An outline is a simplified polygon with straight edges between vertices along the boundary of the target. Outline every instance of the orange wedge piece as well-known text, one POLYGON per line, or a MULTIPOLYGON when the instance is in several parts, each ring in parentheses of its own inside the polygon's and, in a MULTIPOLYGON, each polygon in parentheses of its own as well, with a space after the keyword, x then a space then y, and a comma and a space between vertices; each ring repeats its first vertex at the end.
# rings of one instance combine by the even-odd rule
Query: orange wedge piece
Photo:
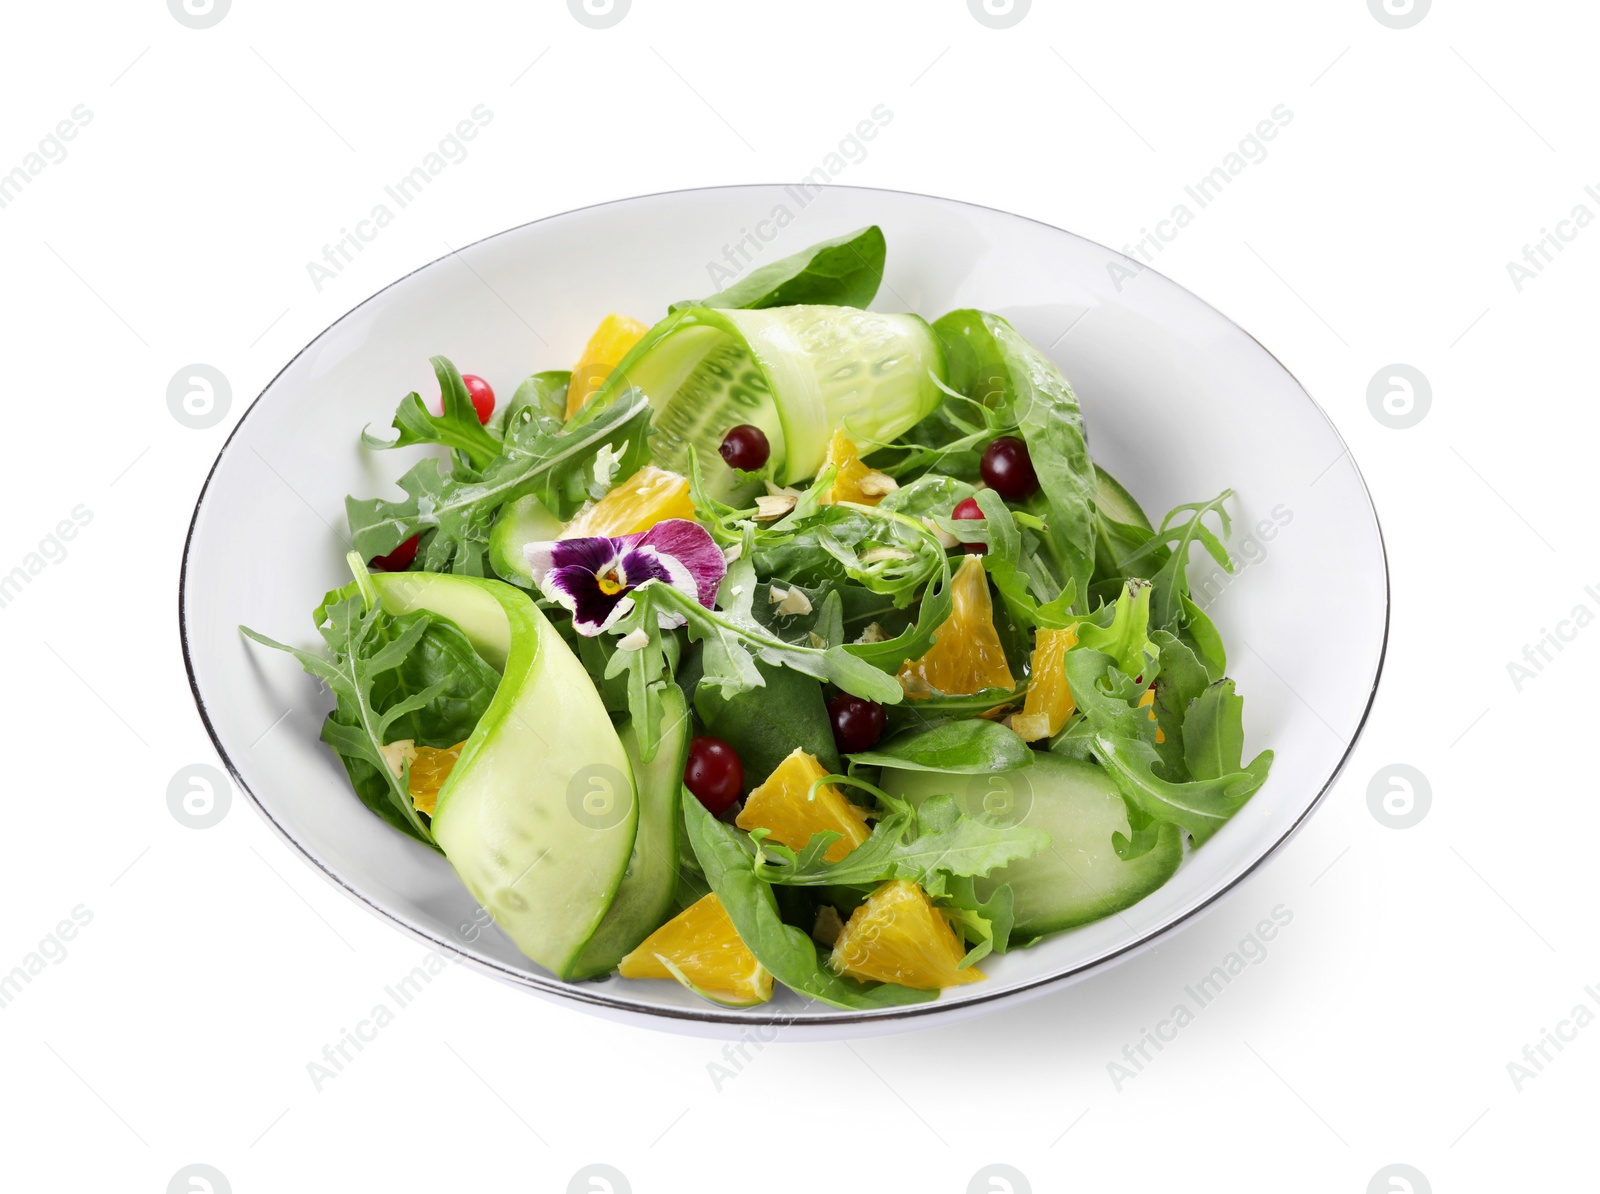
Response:
POLYGON ((894 880, 878 888, 853 912, 835 943, 829 962, 834 971, 862 979, 896 983, 923 991, 984 980, 984 975, 974 967, 957 968, 966 951, 945 917, 935 909, 920 886, 908 880, 894 880))
POLYGON ((994 625, 992 601, 981 557, 968 555, 952 579, 952 613, 935 633, 932 645, 921 658, 903 664, 897 676, 910 699, 926 698, 934 691, 948 695, 967 695, 991 688, 1013 688, 1015 683, 994 625))
POLYGON ((870 835, 865 813, 833 785, 822 785, 810 796, 811 786, 827 774, 816 758, 797 747, 748 798, 734 823, 747 831, 758 828, 768 829, 771 839, 794 850, 804 849, 814 833, 830 829, 842 835, 829 846, 823 858, 830 862, 838 862, 870 835))
POLYGON ((1011 728, 1027 742, 1057 734, 1074 711, 1075 703, 1066 680, 1063 664, 1066 651, 1078 643, 1074 628, 1058 630, 1042 629, 1037 632, 1031 663, 1029 686, 1022 712, 1012 717, 1011 728))
POLYGON ((831 438, 823 467, 837 466, 838 470, 828 492, 819 499, 822 504, 848 502, 875 506, 898 487, 894 479, 871 468, 862 461, 856 445, 841 431, 836 431, 831 438))
POLYGON ((567 393, 566 416, 569 420, 599 389, 627 353, 649 330, 646 324, 612 312, 603 319, 589 340, 578 362, 574 365, 567 393))
POLYGON ((564 539, 591 536, 618 536, 641 532, 666 519, 694 519, 694 509, 686 477, 647 464, 626 481, 614 488, 597 502, 579 511, 558 537, 564 539))
POLYGON ((741 939, 715 893, 708 894, 657 929, 619 963, 618 971, 625 978, 674 979, 692 986, 718 1002, 744 1006, 767 1001, 771 996, 773 979, 741 939))

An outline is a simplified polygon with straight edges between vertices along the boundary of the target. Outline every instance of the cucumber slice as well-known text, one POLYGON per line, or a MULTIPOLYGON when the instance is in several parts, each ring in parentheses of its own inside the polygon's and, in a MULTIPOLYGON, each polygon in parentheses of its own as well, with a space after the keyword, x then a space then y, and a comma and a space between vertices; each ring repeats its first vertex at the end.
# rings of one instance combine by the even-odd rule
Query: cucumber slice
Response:
POLYGON ((500 581, 453 575, 401 573, 370 578, 385 607, 395 614, 423 608, 454 620, 485 659, 502 667, 503 679, 439 795, 432 825, 434 838, 467 888, 526 956, 561 977, 568 977, 579 955, 612 904, 633 850, 638 814, 631 763, 590 678, 558 632, 524 592, 500 581), (591 801, 596 792, 609 798, 602 804, 591 801))
POLYGON ((773 449, 766 473, 786 484, 813 476, 821 468, 833 430, 842 429, 866 449, 889 442, 918 422, 942 401, 943 351, 927 322, 914 315, 887 314, 846 307, 802 305, 755 310, 682 309, 657 325, 631 350, 579 418, 589 417, 630 387, 642 388, 655 408, 652 453, 661 467, 684 473, 693 454, 712 493, 731 494, 740 484, 717 454, 724 433, 735 424, 748 423, 761 427, 773 449))
POLYGON ((1023 816, 1020 824, 1042 829, 1052 837, 1050 849, 998 869, 974 883, 979 899, 986 899, 1003 882, 1012 887, 1014 906, 1013 941, 1021 942, 1097 920, 1132 906, 1168 881, 1182 858, 1181 831, 1167 823, 1160 827, 1156 844, 1139 858, 1124 862, 1111 844, 1113 833, 1131 833, 1125 802, 1108 775, 1096 764, 1038 751, 1032 766, 1022 770, 977 777, 884 769, 882 783, 885 790, 916 803, 934 793, 953 791, 959 796, 972 791, 968 781, 983 781, 975 793, 980 804, 987 790, 1005 794, 1023 816))
POLYGON ((496 516, 489 538, 489 562, 498 575, 525 588, 532 588, 532 571, 522 550, 526 543, 556 540, 564 528, 564 524, 533 495, 526 495, 501 509, 496 516))
POLYGON ((578 980, 610 973, 621 960, 672 914, 678 877, 681 819, 679 802, 692 727, 682 690, 669 683, 662 692, 663 716, 662 737, 657 753, 649 764, 641 762, 637 739, 631 724, 621 730, 621 740, 632 765, 640 805, 637 831, 626 873, 608 911, 568 975, 578 980))

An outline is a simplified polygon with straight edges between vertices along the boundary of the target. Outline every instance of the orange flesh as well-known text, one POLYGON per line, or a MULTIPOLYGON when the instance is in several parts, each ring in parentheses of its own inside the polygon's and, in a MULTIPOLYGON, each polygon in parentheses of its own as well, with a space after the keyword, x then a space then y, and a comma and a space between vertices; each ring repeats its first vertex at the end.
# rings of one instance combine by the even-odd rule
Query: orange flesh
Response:
POLYGON ((758 828, 768 829, 771 839, 794 850, 804 849, 814 833, 829 830, 842 834, 823 855, 828 862, 837 862, 870 836, 865 814, 833 785, 818 786, 814 796, 807 798, 812 785, 827 774, 815 757, 798 748, 777 767, 764 783, 751 792, 734 823, 747 831, 758 828))
POLYGON ((578 362, 573 368, 567 394, 566 416, 569 420, 601 387, 623 357, 649 330, 646 325, 627 317, 612 313, 603 319, 589 340, 578 362))
POLYGON ((952 613, 934 634, 934 642, 920 659, 903 663, 897 678, 910 699, 926 698, 934 691, 948 695, 967 695, 991 688, 1011 689, 1016 685, 994 626, 992 602, 986 573, 979 557, 969 554, 952 579, 952 613))

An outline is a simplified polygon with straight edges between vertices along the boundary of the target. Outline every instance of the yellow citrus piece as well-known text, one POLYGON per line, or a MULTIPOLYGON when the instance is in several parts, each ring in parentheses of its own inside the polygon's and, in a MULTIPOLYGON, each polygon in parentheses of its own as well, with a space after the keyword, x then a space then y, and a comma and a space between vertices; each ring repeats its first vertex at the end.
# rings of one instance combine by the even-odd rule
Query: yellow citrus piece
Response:
POLYGON ((814 833, 830 829, 843 835, 830 845, 824 856, 828 862, 837 862, 867 839, 870 833, 865 814, 834 785, 821 785, 808 800, 809 788, 827 773, 815 757, 797 747, 748 798, 735 823, 741 829, 766 828, 772 840, 797 851, 804 848, 814 833))
POLYGON ((856 445, 841 431, 835 431, 830 441, 823 468, 836 465, 838 470, 828 492, 819 499, 822 505, 849 502, 875 506, 898 487, 893 479, 871 468, 862 461, 856 445))
POLYGON ((932 905, 920 886, 908 880, 894 880, 878 888, 853 912, 835 944, 828 963, 835 971, 863 979, 896 983, 921 990, 936 989, 983 980, 985 976, 974 967, 957 968, 966 951, 946 919, 932 905))
POLYGON ((626 481, 615 487, 597 502, 580 511, 559 535, 561 539, 589 536, 618 536, 641 532, 666 519, 694 519, 694 511, 688 479, 680 475, 651 465, 646 465, 626 481))
POLYGON ((569 420, 602 385, 625 355, 649 330, 646 324, 612 312, 603 319, 588 342, 578 362, 573 368, 567 393, 566 416, 569 420))
MULTIPOLYGON (((1146 689, 1137 706, 1149 709, 1148 717, 1152 722, 1157 720, 1153 706, 1155 699, 1154 687, 1146 689)), ((1158 726, 1156 733, 1156 743, 1165 743, 1164 731, 1158 726)))
POLYGON ((618 971, 623 977, 685 980, 721 1003, 744 1005, 764 1002, 771 998, 773 979, 741 939, 716 894, 708 894, 657 929, 619 963, 618 971))
POLYGON ((458 760, 465 741, 448 748, 416 747, 409 774, 409 791, 416 809, 430 816, 435 812, 438 795, 458 760))
POLYGON ((1060 630, 1041 629, 1037 632, 1031 663, 1030 681, 1022 712, 1013 717, 1011 724, 1013 730, 1027 742, 1057 734, 1075 710, 1075 703, 1066 680, 1063 664, 1066 651, 1078 642, 1074 627, 1060 630))
POLYGON ((910 699, 926 698, 933 690, 948 695, 967 695, 991 688, 1013 688, 1015 683, 993 623, 993 608, 986 572, 978 556, 968 555, 952 579, 952 613, 934 633, 933 643, 921 658, 903 664, 897 676, 910 699))

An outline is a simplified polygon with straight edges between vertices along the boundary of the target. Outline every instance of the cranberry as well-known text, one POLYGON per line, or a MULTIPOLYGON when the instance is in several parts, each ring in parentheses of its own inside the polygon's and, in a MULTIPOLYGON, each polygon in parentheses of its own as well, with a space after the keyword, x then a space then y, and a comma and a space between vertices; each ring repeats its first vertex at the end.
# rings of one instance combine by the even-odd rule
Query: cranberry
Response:
POLYGON ((420 535, 413 535, 386 555, 373 557, 370 561, 370 567, 385 572, 401 572, 407 570, 415 559, 418 550, 420 535))
POLYGON ((848 694, 842 693, 828 702, 827 708, 836 746, 841 753, 848 754, 868 750, 879 742, 885 726, 885 714, 882 705, 848 694))
POLYGON ((1039 483, 1026 444, 1020 439, 1010 436, 1002 436, 991 442, 982 454, 980 465, 981 474, 985 482, 1006 500, 1017 501, 1029 497, 1038 489, 1039 483))
POLYGON ((733 747, 719 739, 707 736, 697 736, 691 740, 683 781, 692 794, 714 815, 720 815, 738 799, 743 785, 743 769, 741 761, 733 747))
MULTIPOLYGON (((976 499, 969 497, 956 505, 953 510, 951 516, 952 520, 984 520, 985 517, 976 499)), ((963 548, 969 554, 985 554, 987 549, 986 545, 982 543, 964 543, 963 548)))
POLYGON ((770 457, 770 446, 767 436, 760 428, 747 424, 733 426, 726 434, 718 450, 729 467, 746 471, 754 471, 764 467, 770 457))
POLYGON ((487 381, 477 375, 465 374, 462 378, 481 424, 487 424, 495 408, 495 396, 492 388, 487 381))

